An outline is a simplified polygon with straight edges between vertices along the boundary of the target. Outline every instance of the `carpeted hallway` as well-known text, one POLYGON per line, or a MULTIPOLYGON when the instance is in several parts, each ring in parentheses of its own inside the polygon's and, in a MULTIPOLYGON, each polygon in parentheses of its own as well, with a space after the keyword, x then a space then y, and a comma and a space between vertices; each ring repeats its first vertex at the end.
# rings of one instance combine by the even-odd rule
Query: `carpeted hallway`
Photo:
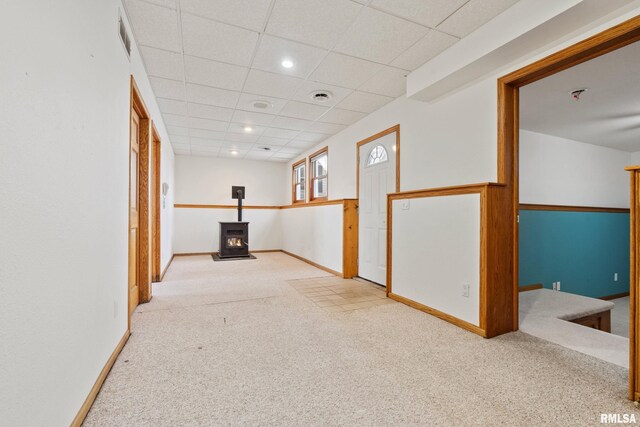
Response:
POLYGON ((640 417, 640 413, 627 398, 627 370, 518 332, 487 340, 404 305, 378 298, 380 290, 370 284, 333 278, 326 273, 282 253, 262 253, 253 261, 213 262, 210 256, 176 257, 163 282, 154 286, 152 303, 140 306, 132 319, 132 336, 117 360, 84 424, 88 426, 299 425, 441 425, 576 426, 599 425, 600 413, 633 413, 640 417), (346 309, 331 308, 342 298, 346 309))

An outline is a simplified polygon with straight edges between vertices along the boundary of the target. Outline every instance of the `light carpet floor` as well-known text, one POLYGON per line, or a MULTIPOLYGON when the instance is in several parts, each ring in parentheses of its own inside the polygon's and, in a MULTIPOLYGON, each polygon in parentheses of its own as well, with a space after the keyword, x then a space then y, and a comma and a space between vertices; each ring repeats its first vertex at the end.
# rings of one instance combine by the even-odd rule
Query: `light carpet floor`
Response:
POLYGON ((138 307, 132 321, 132 336, 114 365, 84 424, 88 426, 334 425, 523 426, 599 426, 600 413, 633 413, 640 418, 640 412, 626 399, 628 370, 519 332, 487 340, 407 306, 395 302, 339 312, 328 311, 290 284, 292 280, 328 277, 326 273, 281 253, 264 253, 257 260, 214 263, 209 256, 176 258, 162 283, 154 285, 152 302, 138 307))
POLYGON ((630 301, 629 296, 612 300, 611 300, 615 305, 614 309, 611 312, 611 333, 617 335, 629 338, 630 306, 630 301))

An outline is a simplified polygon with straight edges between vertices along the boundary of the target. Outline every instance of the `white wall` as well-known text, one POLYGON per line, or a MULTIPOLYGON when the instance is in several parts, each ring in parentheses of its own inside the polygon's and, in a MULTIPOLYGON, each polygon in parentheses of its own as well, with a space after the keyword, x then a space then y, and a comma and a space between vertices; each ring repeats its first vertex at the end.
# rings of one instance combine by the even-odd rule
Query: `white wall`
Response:
MULTIPOLYGON (((0 343, 0 423, 4 425, 69 425, 81 406, 127 327, 128 190, 130 74, 134 73, 153 119, 161 119, 135 47, 129 63, 117 36, 118 0, 83 2, 64 0, 53 2, 25 0, 6 3, 0 16, 0 49, 4 58, 0 63, 0 194, 0 343)), ((171 183, 173 152, 166 143, 163 152, 163 180, 171 183)), ((164 261, 171 243, 170 211, 163 214, 164 261)), ((168 140, 163 124, 156 122, 162 140, 168 140)))
MULTIPOLYGON (((186 156, 178 155, 176 159, 175 181, 176 185, 176 204, 234 205, 238 202, 231 198, 231 186, 242 185, 246 187, 246 199, 242 202, 246 205, 279 206, 287 204, 290 187, 285 184, 290 169, 283 163, 209 157, 186 156)), ((219 221, 237 221, 237 210, 224 209, 175 208, 174 213, 175 238, 173 248, 175 253, 189 253, 214 252, 219 250, 219 221)), ((262 250, 281 249, 281 239, 279 210, 269 209, 243 209, 243 221, 250 221, 249 232, 249 246, 251 250, 262 250)))
POLYGON ((284 209, 280 211, 282 224, 282 249, 307 259, 342 274, 343 246, 343 204, 324 205, 309 207, 284 209))
MULTIPOLYGON (((336 134, 292 160, 290 164, 325 146, 329 146, 329 199, 354 198, 356 194, 356 176, 355 143, 396 124, 400 124, 400 178, 402 191, 485 182, 495 182, 497 178, 497 79, 515 70, 640 14, 640 7, 631 11, 601 20, 597 26, 592 26, 589 30, 575 32, 570 36, 532 52, 523 51, 521 59, 513 63, 505 64, 488 75, 457 89, 430 103, 419 102, 401 97, 336 134)), ((455 242, 444 239, 438 242, 413 242, 409 249, 439 250, 445 253, 453 253, 453 249, 457 247, 455 242)), ((454 277, 441 276, 435 271, 424 271, 427 279, 442 277, 442 288, 459 287, 454 277)), ((421 261, 415 260, 405 265, 407 277, 416 277, 423 271, 421 261)), ((446 309, 449 314, 458 313, 462 316, 469 315, 467 304, 457 301, 446 309)), ((469 217, 460 219, 460 226, 469 229, 475 219, 469 217)), ((476 267, 472 259, 456 267, 463 270, 476 267)), ((426 219, 409 224, 429 226, 426 219)), ((398 218, 398 227, 404 218, 398 218)), ((617 196, 616 203, 622 202, 617 196)))
POLYGON ((520 183, 520 203, 583 206, 629 208, 629 173, 623 169, 632 163, 632 153, 593 145, 544 134, 520 130, 520 161, 519 165, 520 183))
POLYGON ((247 205, 285 205, 290 200, 291 186, 284 184, 291 170, 285 163, 222 158, 177 155, 175 160, 176 204, 200 204, 235 205, 237 201, 231 198, 231 187, 235 185, 246 186, 246 198, 243 202, 247 205))
MULTIPOLYGON (((219 251, 219 221, 226 222, 232 222, 237 220, 237 209, 209 209, 187 208, 175 208, 175 231, 174 250, 176 254, 214 252, 219 251)), ((243 221, 249 221, 249 244, 250 250, 278 250, 282 248, 280 209, 244 209, 243 214, 243 221)))
POLYGON ((403 200, 393 201, 392 234, 392 292, 468 322, 479 327, 480 240, 480 194, 409 199, 409 209, 402 209, 403 200), (469 297, 461 296, 464 284, 469 284, 469 297))

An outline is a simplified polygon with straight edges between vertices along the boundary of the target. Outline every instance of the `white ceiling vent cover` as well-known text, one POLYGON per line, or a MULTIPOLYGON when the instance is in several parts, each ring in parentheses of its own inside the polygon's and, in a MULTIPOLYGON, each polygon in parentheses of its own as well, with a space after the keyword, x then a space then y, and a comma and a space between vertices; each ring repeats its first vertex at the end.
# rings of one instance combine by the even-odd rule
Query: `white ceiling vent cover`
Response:
POLYGON ((314 91, 309 94, 309 96, 312 100, 316 102, 323 103, 327 102, 333 97, 332 93, 328 91, 318 90, 319 91, 314 91))

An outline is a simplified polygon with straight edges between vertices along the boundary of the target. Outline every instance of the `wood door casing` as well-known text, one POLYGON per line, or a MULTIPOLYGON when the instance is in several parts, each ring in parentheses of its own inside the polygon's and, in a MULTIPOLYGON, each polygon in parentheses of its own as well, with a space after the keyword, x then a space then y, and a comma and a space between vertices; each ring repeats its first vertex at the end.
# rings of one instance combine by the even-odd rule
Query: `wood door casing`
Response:
POLYGON ((130 138, 129 203, 129 252, 128 275, 128 290, 129 294, 128 303, 129 318, 137 306, 139 301, 139 194, 139 159, 140 149, 139 145, 140 123, 140 118, 134 109, 131 111, 130 138))

